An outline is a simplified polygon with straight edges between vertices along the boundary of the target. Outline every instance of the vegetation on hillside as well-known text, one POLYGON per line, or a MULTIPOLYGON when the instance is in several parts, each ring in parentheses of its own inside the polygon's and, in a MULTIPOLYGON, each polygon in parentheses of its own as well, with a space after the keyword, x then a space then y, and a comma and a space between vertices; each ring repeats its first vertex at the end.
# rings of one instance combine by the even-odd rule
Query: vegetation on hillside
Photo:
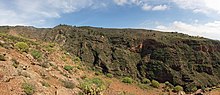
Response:
MULTIPOLYGON (((83 70, 88 70, 81 67, 86 65, 86 68, 93 68, 96 76, 101 76, 105 75, 105 78, 117 78, 128 85, 133 85, 137 84, 144 89, 154 87, 154 89, 162 88, 166 91, 171 91, 178 92, 183 90, 189 92, 194 92, 200 88, 206 88, 216 86, 220 83, 220 69, 219 71, 220 66, 219 62, 220 58, 220 42, 200 37, 195 37, 172 32, 170 33, 163 33, 158 31, 135 29, 110 29, 87 27, 74 27, 61 25, 51 29, 39 29, 31 27, 13 27, 14 30, 18 29, 22 32, 17 32, 15 36, 8 34, 9 28, 0 29, 5 31, 0 34, 0 46, 6 49, 15 49, 28 58, 28 59, 34 58, 31 62, 32 65, 40 66, 47 71, 57 71, 65 78, 72 78, 74 73, 78 73, 83 70), (53 53, 55 51, 62 51, 64 53, 57 57, 56 60, 61 60, 61 63, 57 62, 50 62, 48 55, 53 53), (59 66, 56 64, 63 64, 59 66), (130 77, 123 77, 128 76, 130 77)), ((41 77, 46 80, 52 78, 59 80, 59 83, 64 87, 69 89, 80 88, 84 92, 88 94, 100 93, 107 89, 107 86, 102 79, 98 78, 84 77, 77 78, 79 81, 82 80, 79 86, 68 80, 64 80, 54 75, 53 76, 49 76, 45 73, 40 72, 41 77)), ((18 74, 26 78, 30 78, 33 76, 26 72, 28 67, 23 66, 24 64, 18 59, 14 59, 1 54, 0 57, 0 61, 5 61, 10 60, 14 69, 18 69, 19 73, 18 74), (21 67, 23 71, 19 71, 21 67)), ((25 93, 35 93, 35 88, 28 85, 26 87, 22 87, 25 93)), ((41 84, 45 87, 49 85, 45 80, 41 84)))

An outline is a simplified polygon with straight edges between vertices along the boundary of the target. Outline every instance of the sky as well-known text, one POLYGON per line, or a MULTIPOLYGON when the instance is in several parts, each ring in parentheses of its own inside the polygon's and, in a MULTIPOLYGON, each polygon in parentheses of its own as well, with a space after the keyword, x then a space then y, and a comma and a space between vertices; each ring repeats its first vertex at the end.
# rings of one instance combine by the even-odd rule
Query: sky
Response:
POLYGON ((201 36, 217 40, 220 40, 220 0, 0 0, 0 26, 7 25, 13 26, 20 25, 40 27, 53 27, 60 24, 64 24, 76 26, 91 26, 95 27, 116 28, 135 28, 148 29, 159 30, 167 32, 176 32, 183 33, 195 36, 201 36))

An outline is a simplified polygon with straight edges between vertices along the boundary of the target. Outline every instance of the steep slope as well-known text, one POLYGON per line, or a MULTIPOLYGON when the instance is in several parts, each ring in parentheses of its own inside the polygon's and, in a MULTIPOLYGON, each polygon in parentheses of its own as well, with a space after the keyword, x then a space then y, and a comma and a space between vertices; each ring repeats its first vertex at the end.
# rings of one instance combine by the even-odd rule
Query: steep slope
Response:
POLYGON ((83 71, 76 68, 79 64, 73 61, 71 57, 67 55, 58 47, 54 44, 41 42, 40 45, 38 42, 28 39, 20 37, 16 37, 8 34, 0 33, 0 54, 1 58, 0 63, 0 87, 1 95, 33 95, 31 94, 38 95, 71 95, 75 95, 81 91, 81 90, 75 86, 78 85, 80 80, 76 80, 82 75, 83 71), (74 67, 72 71, 66 71, 64 68, 66 65, 74 67), (60 58, 65 55, 65 61, 60 58), (28 47, 26 47, 23 43, 27 43, 28 47), (23 44, 17 44, 21 42, 23 44), (76 73, 70 73, 72 72, 78 72, 76 73))
POLYGON ((97 70, 100 70, 104 73, 111 73, 117 76, 129 76, 137 80, 141 80, 145 78, 154 79, 163 82, 168 81, 175 85, 182 85, 187 91, 191 91, 194 87, 199 88, 215 86, 220 83, 220 42, 204 38, 190 36, 173 32, 171 33, 167 33, 150 30, 132 29, 107 29, 103 28, 83 27, 75 27, 63 25, 58 26, 50 29, 39 29, 32 27, 1 27, 0 30, 6 32, 10 34, 18 35, 34 39, 39 40, 58 43, 65 50, 69 52, 70 54, 79 56, 81 60, 85 62, 85 64, 97 70))
MULTIPOLYGON (((107 77, 103 75, 88 69, 78 57, 71 55, 67 52, 59 47, 56 43, 51 43, 47 42, 37 41, 33 39, 25 38, 20 36, 15 32, 7 34, 5 32, 1 32, 0 35, 0 87, 1 95, 123 95, 157 95, 161 93, 169 93, 167 92, 162 92, 162 89, 153 88, 149 89, 141 89, 136 83, 130 84, 123 83, 119 80, 115 78, 111 77, 107 77)), ((146 87, 150 87, 148 84, 146 87)))

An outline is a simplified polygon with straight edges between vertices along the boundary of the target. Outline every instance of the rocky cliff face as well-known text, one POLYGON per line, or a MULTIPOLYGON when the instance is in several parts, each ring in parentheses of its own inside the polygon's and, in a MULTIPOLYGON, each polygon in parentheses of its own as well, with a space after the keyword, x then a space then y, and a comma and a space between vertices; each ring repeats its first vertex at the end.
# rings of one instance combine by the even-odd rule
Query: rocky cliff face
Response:
POLYGON ((129 76, 135 79, 140 80, 144 78, 155 79, 161 82, 169 81, 174 84, 178 84, 188 88, 198 87, 198 88, 217 85, 220 81, 220 42, 208 39, 198 37, 194 37, 183 34, 173 33, 166 33, 155 31, 150 30, 128 29, 109 29, 86 27, 74 27, 62 25, 49 29, 39 29, 31 27, 7 27, 9 28, 1 27, 0 29, 3 31, 27 37, 34 38, 37 40, 42 40, 50 42, 54 42, 58 43, 67 51, 72 54, 79 56, 85 64, 91 67, 94 67, 100 70, 104 73, 111 73, 118 76, 129 76))

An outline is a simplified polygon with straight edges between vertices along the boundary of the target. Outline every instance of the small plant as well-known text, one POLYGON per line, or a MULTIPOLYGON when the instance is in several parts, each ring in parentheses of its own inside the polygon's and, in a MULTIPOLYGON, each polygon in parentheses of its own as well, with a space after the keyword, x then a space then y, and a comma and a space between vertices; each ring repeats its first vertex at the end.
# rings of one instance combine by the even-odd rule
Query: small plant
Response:
POLYGON ((107 73, 106 75, 107 77, 112 78, 113 76, 113 74, 107 73))
POLYGON ((73 58, 73 61, 76 63, 80 63, 81 61, 82 60, 78 57, 74 57, 76 58, 73 58))
POLYGON ((22 52, 28 52, 29 48, 28 44, 24 42, 18 42, 14 45, 15 47, 15 48, 22 52))
POLYGON ((49 52, 55 51, 54 50, 55 44, 53 43, 49 43, 49 44, 44 46, 45 50, 49 52))
POLYGON ((166 81, 165 84, 165 86, 171 89, 175 88, 174 87, 170 82, 166 81))
POLYGON ((4 55, 0 55, 0 61, 6 61, 6 60, 4 55))
POLYGON ((42 86, 49 87, 50 87, 50 84, 44 81, 41 81, 42 86))
POLYGON ((27 95, 33 95, 35 92, 35 86, 34 86, 31 84, 27 83, 23 83, 22 86, 22 88, 27 95))
POLYGON ((183 91, 183 87, 178 85, 174 87, 173 90, 175 92, 183 91))
POLYGON ((133 79, 129 77, 124 77, 122 80, 122 82, 131 84, 132 82, 133 84, 133 79))
POLYGON ((40 59, 42 57, 42 53, 40 51, 34 50, 31 52, 31 55, 36 59, 40 59))
POLYGON ((82 77, 81 75, 81 79, 86 79, 87 77, 87 75, 83 75, 82 77))
POLYGON ((190 90, 193 92, 197 91, 199 89, 195 86, 190 90))
POLYGON ((70 72, 73 68, 73 66, 67 65, 65 65, 64 68, 65 70, 70 72))
POLYGON ((50 64, 48 62, 44 62, 40 64, 41 67, 48 68, 50 67, 50 64))
POLYGON ((22 76, 26 77, 27 78, 31 78, 31 75, 29 73, 25 72, 21 71, 23 72, 19 72, 19 75, 22 76))
POLYGON ((65 63, 67 60, 66 56, 61 56, 61 61, 62 59, 65 63))
POLYGON ((75 84, 70 81, 66 80, 65 80, 63 81, 62 82, 64 87, 71 89, 73 89, 75 86, 75 84))
POLYGON ((80 64, 80 66, 75 67, 80 70, 83 70, 83 68, 80 64))
POLYGON ((57 44, 54 43, 49 43, 48 46, 52 48, 57 44))
POLYGON ((101 72, 97 71, 96 70, 95 75, 98 75, 96 76, 103 74, 101 72))
POLYGON ((47 72, 40 72, 40 76, 44 79, 49 79, 50 77, 45 73, 47 72))
POLYGON ((190 84, 185 86, 185 91, 188 92, 193 92, 197 91, 197 86, 194 84, 190 84))
POLYGON ((19 62, 15 59, 10 60, 12 61, 12 66, 15 66, 13 67, 18 68, 19 62))
POLYGON ((151 85, 152 86, 156 88, 159 88, 160 84, 158 81, 154 80, 152 80, 151 85))
POLYGON ((106 89, 106 85, 105 84, 100 78, 96 78, 88 79, 86 78, 80 85, 80 87, 82 90, 84 94, 82 95, 100 95, 102 91, 106 89))
POLYGON ((68 78, 68 74, 64 73, 61 71, 60 70, 60 74, 62 74, 64 76, 68 78))
POLYGON ((150 89, 151 88, 150 85, 144 84, 139 83, 138 86, 142 89, 150 89))
POLYGON ((149 79, 145 78, 143 80, 142 78, 142 83, 145 84, 150 84, 151 82, 149 79))
POLYGON ((167 81, 164 83, 166 85, 162 88, 164 88, 164 91, 170 92, 170 90, 171 92, 174 87, 172 84, 167 81))

